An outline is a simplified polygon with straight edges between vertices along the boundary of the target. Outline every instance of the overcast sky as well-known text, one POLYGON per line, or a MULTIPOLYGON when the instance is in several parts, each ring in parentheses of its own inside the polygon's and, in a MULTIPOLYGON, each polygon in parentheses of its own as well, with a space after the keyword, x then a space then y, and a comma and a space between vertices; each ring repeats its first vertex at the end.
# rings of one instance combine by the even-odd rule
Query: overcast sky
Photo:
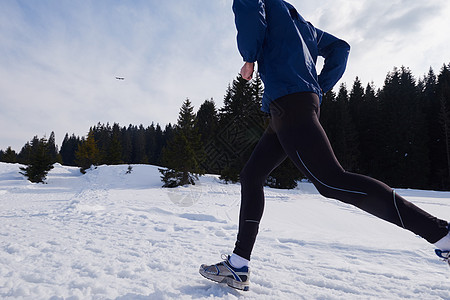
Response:
MULTIPOLYGON (((0 150, 10 146, 17 151, 35 135, 48 137, 53 130, 56 135, 56 142, 60 146, 66 133, 85 136, 90 127, 100 122, 118 123, 122 126, 157 123, 164 127, 167 123, 175 123, 182 103, 188 97, 196 109, 207 99, 213 98, 217 107, 221 107, 227 86, 238 74, 242 61, 236 48, 234 18, 231 9, 232 0, 125 0, 121 1, 105 0, 86 1, 58 0, 20 1, 0 0, 0 150), (126 78, 117 81, 116 76, 126 78)), ((393 0, 389 1, 369 0, 328 0, 320 1, 290 0, 301 14, 316 26, 345 40, 352 46, 347 71, 342 80, 350 87, 357 75, 364 85, 372 81, 381 88, 386 75, 395 66, 408 66, 417 77, 423 76, 431 66, 438 72, 444 63, 450 63, 450 0, 393 0)))

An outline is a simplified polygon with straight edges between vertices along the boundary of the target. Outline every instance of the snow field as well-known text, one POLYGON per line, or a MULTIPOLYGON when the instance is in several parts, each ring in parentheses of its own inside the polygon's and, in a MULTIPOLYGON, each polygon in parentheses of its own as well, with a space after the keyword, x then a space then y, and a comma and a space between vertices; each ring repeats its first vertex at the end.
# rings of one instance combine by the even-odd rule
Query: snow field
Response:
MULTIPOLYGON (((220 261, 220 254, 232 252, 236 236, 241 186, 237 184, 226 185, 219 182, 216 176, 209 175, 202 177, 198 185, 173 189, 162 189, 157 166, 134 165, 131 174, 126 174, 127 166, 101 166, 82 176, 76 168, 57 165, 49 174, 47 184, 30 184, 18 173, 19 165, 0 163, 0 299, 303 299, 450 299, 450 268, 434 255, 432 246, 417 236, 371 216, 351 206, 321 197, 310 183, 301 183, 297 189, 287 190, 266 189, 266 207, 251 264, 251 283, 249 292, 242 292, 208 281, 197 273, 201 263, 215 263, 220 261)), ((450 192, 399 190, 400 194, 436 216, 449 219, 450 214, 450 192)))

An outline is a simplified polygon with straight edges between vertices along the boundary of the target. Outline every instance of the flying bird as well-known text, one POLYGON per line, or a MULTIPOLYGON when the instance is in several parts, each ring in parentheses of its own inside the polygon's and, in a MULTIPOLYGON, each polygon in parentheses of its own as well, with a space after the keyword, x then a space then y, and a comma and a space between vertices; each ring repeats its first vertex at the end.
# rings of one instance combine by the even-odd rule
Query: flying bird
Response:
POLYGON ((126 78, 122 77, 116 77, 118 76, 114 77, 118 80, 123 80, 126 78))

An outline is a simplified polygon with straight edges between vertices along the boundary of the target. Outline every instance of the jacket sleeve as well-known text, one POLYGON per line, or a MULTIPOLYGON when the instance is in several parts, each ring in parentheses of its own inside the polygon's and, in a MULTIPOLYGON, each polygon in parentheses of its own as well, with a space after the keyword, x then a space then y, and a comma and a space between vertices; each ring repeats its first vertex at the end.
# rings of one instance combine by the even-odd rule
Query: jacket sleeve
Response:
POLYGON ((267 26, 265 14, 264 0, 233 0, 233 11, 235 15, 235 22, 237 30, 237 42, 239 51, 245 62, 254 62, 257 60, 261 50, 264 39, 267 26))
POLYGON ((345 70, 350 49, 350 45, 346 42, 316 28, 317 34, 318 54, 324 58, 324 65, 322 70, 318 77, 319 84, 323 91, 325 93, 332 89, 342 76, 345 70))

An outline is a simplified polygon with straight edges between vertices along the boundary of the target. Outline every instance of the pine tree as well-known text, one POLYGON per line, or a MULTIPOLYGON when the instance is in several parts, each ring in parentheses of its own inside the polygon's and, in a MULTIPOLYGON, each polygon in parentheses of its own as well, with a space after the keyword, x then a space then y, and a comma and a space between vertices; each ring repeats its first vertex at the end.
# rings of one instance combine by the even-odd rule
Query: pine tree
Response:
POLYGON ((224 100, 224 107, 220 109, 219 120, 219 131, 217 132, 214 150, 219 164, 221 179, 227 181, 236 182, 239 178, 239 173, 250 156, 254 147, 259 140, 265 129, 265 115, 261 111, 261 89, 260 82, 253 80, 249 82, 238 76, 228 88, 224 100))
POLYGON ((163 187, 174 187, 182 185, 190 184, 194 185, 196 180, 198 180, 198 176, 204 174, 204 170, 200 167, 204 154, 198 131, 195 126, 195 116, 190 100, 186 99, 181 107, 176 128, 173 139, 171 139, 163 150, 163 162, 167 169, 159 169, 162 175, 161 178, 164 183, 163 187))
POLYGON ((32 152, 31 150, 31 146, 30 142, 26 142, 26 143, 22 148, 18 155, 17 154, 17 159, 18 163, 25 165, 29 164, 31 160, 31 156, 32 152))
POLYGON ((94 131, 91 129, 88 134, 87 139, 83 138, 75 154, 76 158, 76 164, 80 167, 80 171, 84 174, 91 166, 97 166, 100 161, 100 152, 96 143, 94 135, 94 131))
POLYGON ((340 122, 336 124, 341 130, 344 148, 343 150, 341 162, 345 169, 352 172, 361 172, 360 165, 359 166, 360 161, 359 140, 358 130, 361 125, 362 121, 360 117, 364 93, 364 90, 358 77, 356 77, 350 94, 347 94, 345 86, 341 86, 337 99, 337 103, 339 104, 340 112, 340 122))
POLYGON ((320 122, 326 133, 330 138, 331 130, 333 127, 333 115, 334 115, 333 111, 334 103, 336 100, 336 93, 332 90, 330 90, 330 91, 323 95, 322 102, 320 109, 320 122))
POLYGON ((218 114, 214 102, 211 98, 211 100, 206 100, 200 107, 196 115, 195 127, 196 127, 201 137, 201 142, 204 147, 205 151, 205 158, 202 162, 202 166, 206 172, 211 173, 217 173, 218 171, 215 167, 215 157, 216 151, 214 151, 215 147, 215 136, 218 130, 218 114))
POLYGON ((56 161, 55 156, 51 154, 57 152, 54 145, 44 138, 39 139, 36 135, 31 142, 30 147, 30 151, 29 162, 26 167, 20 167, 21 172, 20 173, 26 176, 28 180, 34 183, 44 183, 47 175, 50 170, 53 169, 53 165, 56 161))
POLYGON ((142 124, 139 127, 134 129, 133 140, 133 163, 138 164, 148 164, 149 160, 148 155, 147 157, 146 149, 147 145, 146 144, 145 129, 142 124))
POLYGON ((257 73, 255 78, 251 82, 252 89, 254 100, 254 102, 258 107, 259 105, 260 107, 264 92, 264 88, 263 83, 259 75, 259 73, 257 73))
MULTIPOLYGON (((170 141, 174 138, 176 130, 176 125, 173 125, 170 123, 166 125, 164 131, 163 130, 162 143, 162 148, 166 147, 170 141)), ((161 156, 161 160, 162 162, 162 158, 161 156)), ((162 152, 161 155, 162 157, 162 152)))
POLYGON ((361 132, 365 130, 366 124, 366 120, 362 112, 364 108, 364 96, 365 92, 361 82, 358 77, 356 77, 349 95, 348 104, 349 112, 355 134, 355 140, 358 140, 357 147, 357 154, 354 158, 354 163, 352 171, 360 173, 362 171, 361 164, 362 164, 361 159, 362 159, 360 151, 361 149, 360 141, 362 137, 361 132))
POLYGON ((324 127, 334 151, 339 161, 346 170, 350 171, 354 171, 358 170, 359 153, 358 146, 358 140, 357 133, 350 114, 349 101, 349 96, 345 84, 341 84, 338 94, 334 100, 327 104, 327 110, 322 112, 322 115, 326 114, 327 123, 324 127))
POLYGON ((106 163, 110 165, 115 165, 123 163, 122 157, 122 153, 121 134, 119 124, 115 123, 112 128, 110 134, 109 140, 108 147, 106 151, 106 163))
POLYGON ((122 150, 122 160, 126 163, 130 164, 134 162, 132 157, 133 153, 133 146, 131 129, 132 127, 130 124, 128 128, 124 127, 121 130, 122 150))
POLYGON ((450 172, 450 110, 448 106, 447 105, 447 101, 443 98, 441 98, 441 104, 440 111, 438 117, 442 127, 444 135, 443 134, 446 156, 447 164, 445 165, 447 169, 447 174, 449 174, 450 172))
POLYGON ((271 173, 268 177, 266 181, 266 185, 273 188, 286 189, 293 189, 297 187, 297 183, 300 179, 304 177, 302 173, 298 169, 292 162, 290 159, 287 159, 274 170, 271 173))
POLYGON ((55 141, 55 133, 52 131, 48 140, 48 154, 50 157, 52 161, 62 163, 62 158, 58 151, 58 148, 55 141))
POLYGON ((446 166, 446 170, 440 173, 441 181, 444 188, 448 189, 450 186, 450 63, 448 67, 444 65, 438 77, 437 90, 437 96, 439 100, 440 106, 438 117, 439 123, 441 127, 442 137, 442 150, 445 154, 445 158, 441 160, 443 161, 442 166, 446 166))
POLYGON ((162 131, 161 126, 157 123, 155 130, 155 135, 154 139, 155 145, 153 149, 153 151, 151 159, 151 163, 155 165, 160 165, 161 163, 161 156, 162 150, 165 144, 164 138, 165 132, 162 131))
POLYGON ((111 135, 112 129, 109 123, 104 124, 98 123, 96 127, 95 125, 92 130, 93 130, 94 136, 96 143, 96 145, 99 151, 99 158, 98 164, 111 164, 108 156, 111 142, 111 135))
POLYGON ((372 82, 372 84, 367 84, 364 93, 363 100, 360 111, 360 124, 357 128, 358 134, 360 158, 360 167, 361 173, 374 177, 377 177, 378 164, 376 163, 376 159, 379 155, 380 142, 382 133, 380 130, 379 121, 379 109, 378 100, 375 89, 372 82))
POLYGON ((73 133, 70 137, 68 136, 70 135, 66 134, 60 149, 60 154, 62 161, 63 164, 69 166, 76 166, 75 157, 75 152, 76 152, 81 141, 79 137, 76 137, 73 133))
POLYGON ((146 138, 146 143, 147 147, 146 148, 148 160, 149 164, 155 165, 154 159, 156 148, 157 147, 156 142, 156 129, 154 123, 152 122, 151 126, 147 127, 145 136, 146 138))
POLYGON ((410 187, 421 188, 429 175, 428 149, 426 146, 428 139, 426 132, 425 121, 422 104, 418 96, 419 92, 414 77, 409 69, 403 67, 400 69, 396 69, 387 75, 384 86, 380 94, 380 106, 381 112, 380 117, 383 128, 383 151, 379 163, 384 166, 382 176, 382 180, 393 186, 402 187, 410 187))
POLYGON ((218 124, 218 114, 213 99, 209 100, 205 100, 197 112, 196 117, 195 125, 198 131, 201 136, 201 140, 203 144, 205 144, 212 140, 217 130, 218 124))
POLYGON ((5 151, 1 151, 2 153, 0 161, 8 163, 16 163, 17 161, 17 155, 15 151, 9 146, 5 151))

